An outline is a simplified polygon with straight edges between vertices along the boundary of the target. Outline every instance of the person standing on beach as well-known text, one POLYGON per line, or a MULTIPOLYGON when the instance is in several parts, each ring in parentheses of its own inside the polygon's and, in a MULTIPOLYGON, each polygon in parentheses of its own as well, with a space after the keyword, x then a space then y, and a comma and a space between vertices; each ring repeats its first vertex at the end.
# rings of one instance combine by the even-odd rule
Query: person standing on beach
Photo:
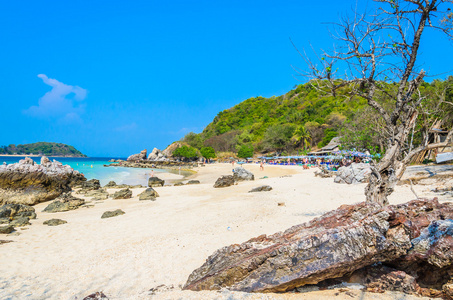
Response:
POLYGON ((264 165, 262 160, 260 163, 260 170, 263 171, 264 169, 264 165))
POLYGON ((154 177, 154 170, 152 170, 151 175, 151 177, 154 177))

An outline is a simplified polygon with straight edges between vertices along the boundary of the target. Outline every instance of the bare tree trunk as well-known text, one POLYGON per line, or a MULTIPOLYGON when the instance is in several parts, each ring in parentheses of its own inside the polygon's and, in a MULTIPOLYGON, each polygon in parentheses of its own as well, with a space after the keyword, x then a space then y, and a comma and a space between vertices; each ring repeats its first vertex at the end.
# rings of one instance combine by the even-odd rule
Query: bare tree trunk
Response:
POLYGON ((377 165, 370 167, 372 171, 369 182, 365 189, 365 193, 367 202, 375 202, 381 205, 387 205, 388 201, 387 197, 394 191, 394 187, 405 171, 407 166, 406 160, 401 157, 402 149, 413 125, 418 115, 417 111, 413 110, 408 119, 407 122, 402 124, 397 127, 397 133, 391 143, 383 157, 377 165))

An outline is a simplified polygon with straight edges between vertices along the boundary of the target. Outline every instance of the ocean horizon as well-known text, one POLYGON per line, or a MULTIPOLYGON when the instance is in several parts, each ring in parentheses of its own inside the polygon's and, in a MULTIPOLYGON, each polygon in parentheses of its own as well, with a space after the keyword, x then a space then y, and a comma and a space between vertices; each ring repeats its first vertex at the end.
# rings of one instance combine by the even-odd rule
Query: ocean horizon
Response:
MULTIPOLYGON (((110 181, 114 181, 118 184, 124 184, 135 185, 140 184, 147 186, 150 172, 159 173, 169 172, 165 169, 140 168, 114 167, 104 167, 104 165, 108 165, 110 159, 121 159, 126 160, 126 158, 116 157, 54 157, 50 156, 48 157, 51 161, 55 160, 60 162, 64 165, 68 165, 83 174, 88 180, 92 179, 96 179, 100 180, 101 185, 105 185, 110 181)), ((39 156, 0 156, 0 164, 5 162, 8 164, 16 163, 20 160, 29 157, 37 163, 40 164, 41 157, 39 156)))

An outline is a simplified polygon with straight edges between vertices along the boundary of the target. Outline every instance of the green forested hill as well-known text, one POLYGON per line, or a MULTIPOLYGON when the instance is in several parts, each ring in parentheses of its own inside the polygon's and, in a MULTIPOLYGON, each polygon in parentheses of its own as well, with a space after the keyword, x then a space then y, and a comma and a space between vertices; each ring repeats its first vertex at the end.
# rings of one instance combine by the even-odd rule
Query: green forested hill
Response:
MULTIPOLYGON (((342 141, 347 147, 375 151, 383 151, 386 137, 380 120, 375 111, 368 106, 364 98, 350 96, 351 87, 346 86, 336 91, 335 97, 318 89, 312 83, 300 84, 284 95, 267 98, 261 97, 250 98, 229 109, 219 112, 212 122, 199 134, 189 133, 182 140, 191 146, 200 149, 204 147, 212 147, 217 152, 245 152, 250 155, 250 148, 255 153, 265 153, 274 152, 291 154, 324 146, 334 137, 338 135, 343 136, 342 141)), ((421 136, 428 130, 429 122, 435 118, 444 120, 446 125, 453 123, 453 105, 449 105, 445 101, 453 102, 453 76, 445 80, 435 80, 430 83, 423 83, 420 88, 420 92, 426 96, 420 112, 421 121, 417 123, 413 140, 414 144, 421 140, 421 136)), ((386 82, 380 82, 382 91, 377 94, 379 101, 384 108, 390 110, 392 101, 391 95, 395 90, 395 84, 386 82)))
POLYGON ((0 146, 0 154, 9 154, 26 155, 33 154, 37 155, 56 156, 87 157, 72 146, 59 143, 38 142, 30 144, 17 145, 12 144, 8 146, 0 146))
POLYGON ((231 108, 220 112, 208 126, 199 134, 190 133, 184 137, 184 141, 197 148, 204 146, 211 146, 218 152, 237 152, 244 147, 252 147, 255 152, 292 152, 325 145, 337 134, 345 120, 352 117, 356 111, 366 106, 366 102, 362 100, 347 100, 346 94, 349 90, 343 89, 335 96, 322 97, 317 89, 308 83, 296 86, 297 87, 284 95, 267 98, 261 97, 250 98, 231 108))

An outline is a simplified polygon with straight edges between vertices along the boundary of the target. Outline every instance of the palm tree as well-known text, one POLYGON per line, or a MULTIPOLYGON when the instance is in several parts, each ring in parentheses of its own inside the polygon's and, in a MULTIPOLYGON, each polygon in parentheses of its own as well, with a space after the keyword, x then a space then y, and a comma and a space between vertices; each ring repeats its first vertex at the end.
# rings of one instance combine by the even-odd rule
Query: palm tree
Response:
POLYGON ((306 146, 309 145, 310 145, 311 140, 311 136, 309 131, 303 126, 299 126, 295 131, 293 136, 291 139, 296 147, 300 145, 301 144, 303 145, 303 149, 306 150, 306 146))

